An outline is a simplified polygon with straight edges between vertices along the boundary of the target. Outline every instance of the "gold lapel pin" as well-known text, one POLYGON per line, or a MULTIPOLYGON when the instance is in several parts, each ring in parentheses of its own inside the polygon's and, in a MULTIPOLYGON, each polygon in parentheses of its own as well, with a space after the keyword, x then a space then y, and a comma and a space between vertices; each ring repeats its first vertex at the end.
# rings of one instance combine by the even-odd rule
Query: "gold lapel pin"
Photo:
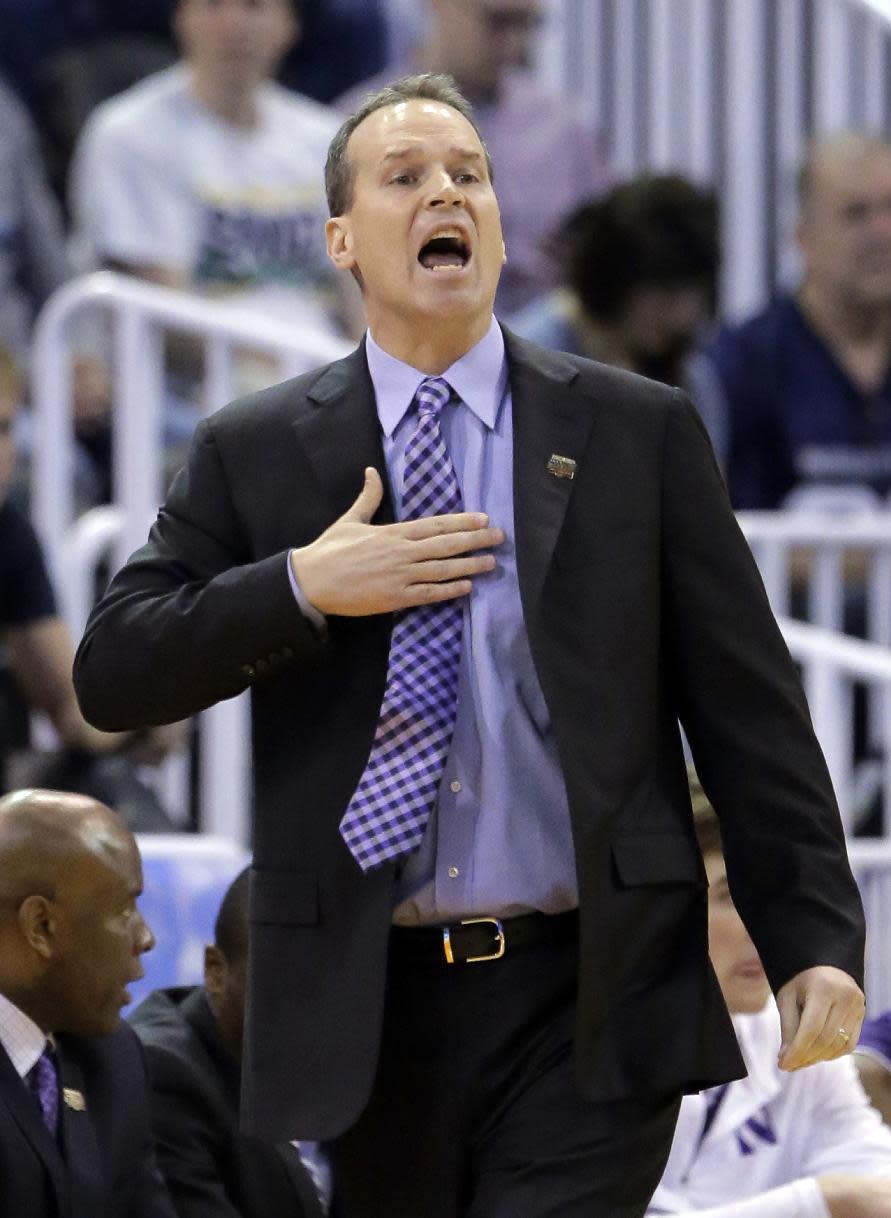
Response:
POLYGON ((570 480, 574 479, 576 471, 576 461, 568 457, 557 454, 552 454, 547 463, 547 471, 556 477, 570 480))
POLYGON ((64 1104, 75 1111, 82 1112, 86 1111, 86 1105, 84 1096, 82 1092, 76 1089, 65 1087, 62 1092, 64 1104))

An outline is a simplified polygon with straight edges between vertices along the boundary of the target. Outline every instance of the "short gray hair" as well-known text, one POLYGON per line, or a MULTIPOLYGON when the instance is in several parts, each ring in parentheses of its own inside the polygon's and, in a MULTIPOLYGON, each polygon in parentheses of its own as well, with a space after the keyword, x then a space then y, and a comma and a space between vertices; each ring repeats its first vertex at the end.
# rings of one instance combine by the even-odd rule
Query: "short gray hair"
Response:
POLYGON ((329 214, 335 216, 344 214, 352 204, 355 170, 347 155, 347 146, 352 133, 370 115, 378 110, 407 101, 419 99, 439 101, 460 113, 472 126, 482 144, 490 180, 494 180, 493 167, 489 153, 470 104, 459 90, 453 78, 445 74, 426 73, 403 77, 383 88, 366 96, 359 108, 345 120, 331 142, 328 152, 325 170, 325 183, 329 214))

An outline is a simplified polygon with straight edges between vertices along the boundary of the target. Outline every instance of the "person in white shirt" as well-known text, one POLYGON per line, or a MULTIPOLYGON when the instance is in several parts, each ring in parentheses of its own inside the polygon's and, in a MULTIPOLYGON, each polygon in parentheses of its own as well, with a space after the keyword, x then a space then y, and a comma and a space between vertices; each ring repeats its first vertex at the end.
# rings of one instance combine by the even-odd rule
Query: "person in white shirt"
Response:
POLYGON ((97 108, 81 135, 72 168, 71 205, 83 262, 113 267, 162 284, 212 295, 237 295, 238 301, 287 319, 290 323, 340 333, 344 325, 342 288, 326 254, 324 224, 327 217, 322 174, 329 143, 340 122, 331 110, 278 85, 271 78, 277 63, 299 35, 299 0, 177 0, 173 27, 184 57, 178 65, 150 77, 97 108))
POLYGON ((690 778, 696 828, 709 882, 709 951, 748 1068, 748 1078, 684 1098, 666 1170, 646 1214, 706 1218, 884 1218, 891 1213, 891 1134, 867 1099, 850 1056, 842 1056, 790 1074, 776 1064, 781 1045, 780 1019, 758 954, 735 908, 728 885, 717 818, 694 775, 690 778))

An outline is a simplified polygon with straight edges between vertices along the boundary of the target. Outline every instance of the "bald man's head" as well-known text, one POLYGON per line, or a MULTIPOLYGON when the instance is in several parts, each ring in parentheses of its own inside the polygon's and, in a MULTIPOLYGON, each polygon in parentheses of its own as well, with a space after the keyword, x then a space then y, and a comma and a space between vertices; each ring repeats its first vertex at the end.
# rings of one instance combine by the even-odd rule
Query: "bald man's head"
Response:
POLYGON ((48 791, 19 791, 0 800, 0 991, 48 1032, 65 1031, 81 1035, 104 1035, 118 1026, 121 1008, 129 999, 125 985, 143 975, 139 956, 154 945, 153 937, 135 905, 142 888, 141 862, 134 838, 114 811, 87 797, 48 791))
POLYGON ((813 289, 832 296, 835 303, 848 304, 855 309, 891 306, 891 147, 881 138, 855 133, 841 133, 812 142, 799 174, 800 219, 798 232, 807 278, 813 289))

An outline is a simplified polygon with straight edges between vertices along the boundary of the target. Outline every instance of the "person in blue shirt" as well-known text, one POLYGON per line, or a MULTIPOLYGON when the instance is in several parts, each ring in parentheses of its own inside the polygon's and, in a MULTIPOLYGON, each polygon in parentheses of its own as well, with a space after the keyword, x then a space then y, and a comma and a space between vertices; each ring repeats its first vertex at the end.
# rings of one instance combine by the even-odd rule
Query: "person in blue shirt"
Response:
POLYGON ((763 312, 739 325, 725 327, 710 350, 728 398, 730 424, 728 476, 731 499, 737 509, 776 509, 795 487, 852 485, 869 488, 883 499, 891 490, 891 146, 877 138, 843 133, 815 142, 800 172, 800 217, 797 234, 805 273, 796 292, 780 294, 763 312))

